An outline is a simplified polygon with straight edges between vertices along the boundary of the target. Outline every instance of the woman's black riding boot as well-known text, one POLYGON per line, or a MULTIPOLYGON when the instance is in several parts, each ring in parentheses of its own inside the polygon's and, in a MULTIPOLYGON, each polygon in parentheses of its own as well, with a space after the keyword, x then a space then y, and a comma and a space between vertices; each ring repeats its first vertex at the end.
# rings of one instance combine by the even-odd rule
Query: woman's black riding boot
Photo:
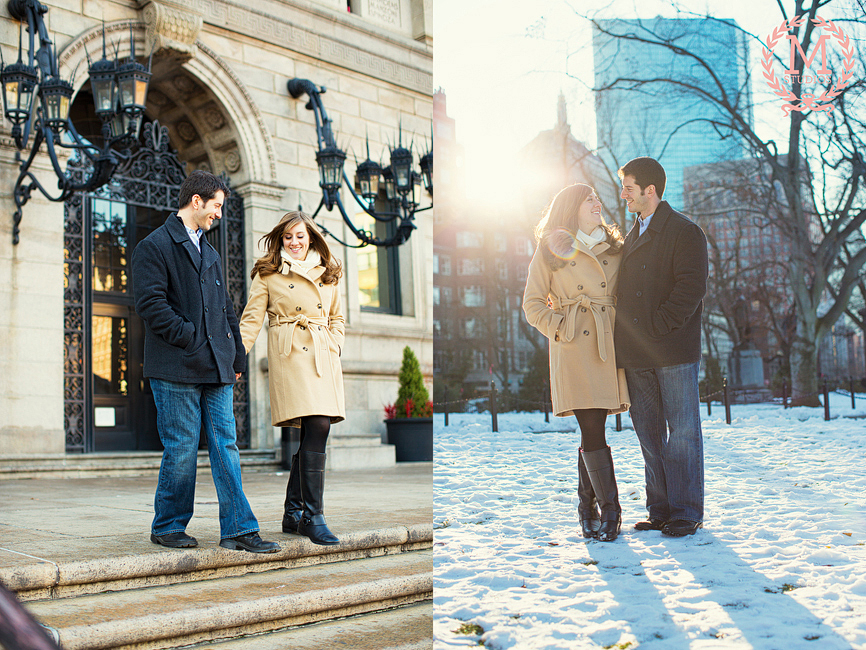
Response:
POLYGON ((584 452, 583 456, 592 486, 601 510, 601 525, 596 538, 602 541, 612 541, 616 539, 621 530, 621 512, 610 447, 606 446, 602 449, 590 452, 584 452))
POLYGON ((578 492, 579 500, 578 513, 583 536, 587 538, 595 538, 601 525, 595 494, 589 477, 584 458, 584 452, 582 448, 579 451, 579 460, 578 464, 579 476, 578 492))
POLYGON ((328 528, 323 513, 324 474, 326 454, 317 452, 299 451, 299 461, 301 481, 301 490, 304 506, 304 511, 296 532, 307 537, 314 543, 321 545, 334 545, 339 544, 339 540, 328 528))
POLYGON ((304 504, 301 493, 301 482, 298 464, 298 454, 296 453, 292 458, 291 467, 286 490, 286 497, 284 505, 284 512, 282 522, 282 531, 285 533, 298 533, 298 525, 303 515, 304 504))

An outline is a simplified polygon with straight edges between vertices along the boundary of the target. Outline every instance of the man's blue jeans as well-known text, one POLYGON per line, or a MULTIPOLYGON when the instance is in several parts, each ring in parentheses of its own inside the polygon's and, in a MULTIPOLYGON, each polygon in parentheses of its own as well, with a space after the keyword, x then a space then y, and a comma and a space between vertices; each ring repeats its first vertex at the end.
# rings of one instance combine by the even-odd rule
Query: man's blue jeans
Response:
POLYGON ((212 474, 218 497, 221 539, 235 537, 259 530, 258 523, 243 492, 240 463, 233 412, 233 386, 226 384, 187 384, 155 379, 149 379, 157 410, 157 427, 164 448, 154 505, 155 513, 151 533, 161 536, 169 533, 184 532, 193 514, 197 455, 201 426, 205 425, 212 474))
POLYGON ((626 369, 626 378, 632 403, 630 413, 645 461, 646 501, 649 518, 703 522, 704 470, 702 433, 699 413, 698 362, 674 366, 657 368, 626 369))

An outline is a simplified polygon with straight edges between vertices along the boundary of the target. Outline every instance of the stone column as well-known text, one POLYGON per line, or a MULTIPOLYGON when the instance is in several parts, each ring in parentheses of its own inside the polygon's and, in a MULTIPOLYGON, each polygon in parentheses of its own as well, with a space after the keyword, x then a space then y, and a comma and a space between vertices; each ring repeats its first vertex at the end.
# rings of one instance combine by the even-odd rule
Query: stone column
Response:
MULTIPOLYGON (((0 457, 21 454, 61 454, 65 452, 64 409, 64 267, 63 263, 64 229, 64 204, 47 201, 37 190, 23 209, 19 244, 12 246, 12 215, 15 209, 12 191, 18 172, 14 144, 9 137, 0 139, 0 234, 0 457)), ((48 157, 41 153, 30 168, 47 188, 56 186, 48 157)))
MULTIPOLYGON (((247 276, 247 289, 251 282, 249 274, 254 263, 263 253, 258 247, 258 240, 270 231, 286 210, 280 206, 285 188, 279 185, 250 181, 232 189, 244 200, 245 222, 244 226, 247 276)), ((280 431, 271 425, 267 362, 267 337, 264 326, 249 356, 250 420, 251 431, 250 444, 251 449, 273 448, 279 445, 280 431)))

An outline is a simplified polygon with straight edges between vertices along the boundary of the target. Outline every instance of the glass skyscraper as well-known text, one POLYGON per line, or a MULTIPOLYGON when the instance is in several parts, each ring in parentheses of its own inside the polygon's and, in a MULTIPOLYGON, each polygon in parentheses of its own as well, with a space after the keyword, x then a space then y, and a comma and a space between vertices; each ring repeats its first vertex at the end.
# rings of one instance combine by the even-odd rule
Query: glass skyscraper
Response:
POLYGON ((666 169, 667 184, 664 197, 674 209, 683 210, 683 170, 690 166, 745 158, 748 154, 726 126, 732 119, 714 106, 704 93, 729 102, 751 123, 747 46, 744 36, 733 21, 713 19, 676 19, 654 18, 645 20, 600 20, 593 34, 595 85, 597 89, 611 88, 596 93, 597 142, 600 157, 614 170, 637 156, 650 156, 659 160, 666 169), (667 47, 643 41, 666 42, 688 51, 706 62, 718 80, 695 58, 676 54, 667 47), (669 80, 673 82, 642 83, 650 80, 669 80))

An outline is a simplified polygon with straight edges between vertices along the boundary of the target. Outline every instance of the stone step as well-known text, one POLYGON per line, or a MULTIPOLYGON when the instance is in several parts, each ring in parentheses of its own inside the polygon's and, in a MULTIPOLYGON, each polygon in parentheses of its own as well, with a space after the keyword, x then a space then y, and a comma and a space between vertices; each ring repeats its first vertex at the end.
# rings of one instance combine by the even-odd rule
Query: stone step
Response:
POLYGON ((0 569, 0 581, 23 602, 50 599, 63 599, 106 592, 185 583, 257 573, 350 561, 360 558, 393 555, 432 548, 433 537, 432 524, 425 523, 342 534, 339 546, 322 546, 313 544, 305 537, 293 535, 280 538, 281 550, 271 554, 254 554, 223 549, 215 544, 191 549, 168 549, 152 544, 152 552, 124 555, 111 551, 104 556, 83 560, 49 561, 32 561, 0 569))
POLYGON ((225 641, 189 646, 190 650, 202 648, 217 650, 317 650, 325 648, 350 648, 354 650, 430 650, 433 643, 432 619, 433 615, 433 605, 430 601, 384 611, 354 616, 342 620, 322 622, 259 635, 244 637, 225 641))
MULTIPOLYGON (((158 474, 162 455, 161 451, 142 452, 95 453, 91 454, 19 455, 3 456, 0 460, 0 480, 40 478, 96 478, 132 476, 149 476, 158 474)), ((273 471, 279 468, 275 449, 260 449, 258 450, 240 450, 241 465, 247 471, 273 471)), ((210 463, 207 451, 199 451, 197 462, 198 468, 210 468, 210 463)))
MULTIPOLYGON (((278 569, 244 575, 80 596, 70 599, 54 599, 28 603, 27 607, 42 624, 55 631, 64 650, 89 650, 131 648, 142 650, 169 648, 263 632, 377 611, 432 599, 432 549, 318 565, 278 569)), ((253 561, 259 559, 251 554, 244 554, 253 561)))

